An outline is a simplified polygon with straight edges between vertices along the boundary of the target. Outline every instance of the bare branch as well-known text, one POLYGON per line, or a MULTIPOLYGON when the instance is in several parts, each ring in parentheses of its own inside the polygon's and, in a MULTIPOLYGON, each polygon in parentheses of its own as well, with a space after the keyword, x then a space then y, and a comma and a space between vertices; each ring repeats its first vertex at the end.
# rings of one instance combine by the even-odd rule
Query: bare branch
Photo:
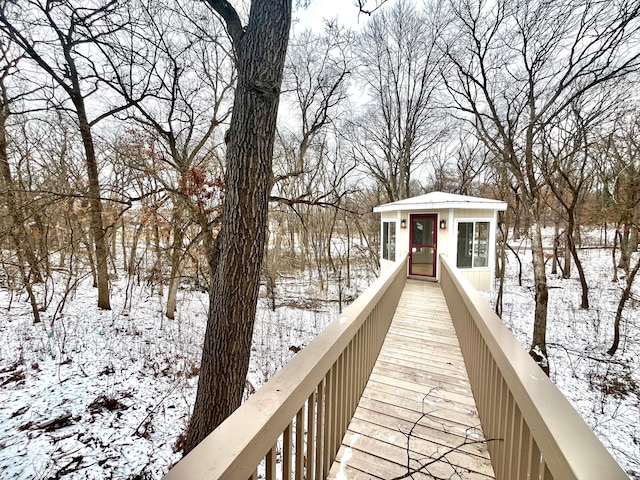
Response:
POLYGON ((237 49, 244 34, 244 29, 237 13, 233 6, 227 0, 206 0, 210 7, 222 18, 225 23, 227 31, 232 40, 234 46, 234 50, 237 49))

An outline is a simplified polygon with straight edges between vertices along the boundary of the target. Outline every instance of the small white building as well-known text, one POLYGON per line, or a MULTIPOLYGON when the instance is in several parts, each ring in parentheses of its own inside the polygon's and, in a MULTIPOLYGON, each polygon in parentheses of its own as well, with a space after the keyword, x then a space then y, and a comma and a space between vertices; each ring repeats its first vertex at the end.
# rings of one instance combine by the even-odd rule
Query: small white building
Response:
POLYGON ((497 212, 506 210, 508 204, 503 201, 438 192, 426 194, 374 207, 374 212, 381 213, 381 248, 380 261, 382 272, 405 253, 409 255, 407 276, 435 281, 439 280, 439 254, 447 255, 463 273, 476 289, 486 291, 491 289, 495 268, 497 212))

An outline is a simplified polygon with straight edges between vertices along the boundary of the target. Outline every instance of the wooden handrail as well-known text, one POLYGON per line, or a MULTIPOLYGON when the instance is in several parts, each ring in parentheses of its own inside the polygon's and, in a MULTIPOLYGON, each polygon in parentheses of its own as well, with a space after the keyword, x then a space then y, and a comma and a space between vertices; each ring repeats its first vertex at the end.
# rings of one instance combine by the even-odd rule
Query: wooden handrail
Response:
POLYGON ((326 477, 368 380, 387 332, 406 281, 406 255, 377 280, 336 319, 214 431, 165 475, 164 480, 245 479, 258 478, 258 472, 268 480, 277 478, 319 480, 326 477))
POLYGON ((441 284, 459 340, 479 413, 485 437, 498 440, 489 442, 488 446, 497 480, 541 479, 572 480, 620 480, 629 478, 558 389, 536 364, 503 323, 455 267, 441 255, 441 284))

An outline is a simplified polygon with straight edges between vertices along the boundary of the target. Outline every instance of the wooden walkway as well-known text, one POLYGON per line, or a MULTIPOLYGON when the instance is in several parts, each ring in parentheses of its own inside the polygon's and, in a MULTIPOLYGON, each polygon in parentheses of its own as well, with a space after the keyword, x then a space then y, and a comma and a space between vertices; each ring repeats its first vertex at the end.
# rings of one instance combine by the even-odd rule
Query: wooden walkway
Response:
POLYGON ((333 479, 398 479, 403 478, 426 479, 493 479, 493 473, 461 352, 451 318, 439 284, 408 279, 380 354, 328 478, 333 479))

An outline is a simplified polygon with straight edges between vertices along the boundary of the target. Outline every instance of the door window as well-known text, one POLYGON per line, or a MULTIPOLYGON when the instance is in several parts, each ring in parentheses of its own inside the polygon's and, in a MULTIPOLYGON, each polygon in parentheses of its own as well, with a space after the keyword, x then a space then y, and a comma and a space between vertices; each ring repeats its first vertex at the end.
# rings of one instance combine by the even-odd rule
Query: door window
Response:
POLYGON ((431 277, 435 277, 436 273, 436 261, 437 257, 436 250, 436 235, 437 215, 411 215, 411 233, 410 274, 431 277))

